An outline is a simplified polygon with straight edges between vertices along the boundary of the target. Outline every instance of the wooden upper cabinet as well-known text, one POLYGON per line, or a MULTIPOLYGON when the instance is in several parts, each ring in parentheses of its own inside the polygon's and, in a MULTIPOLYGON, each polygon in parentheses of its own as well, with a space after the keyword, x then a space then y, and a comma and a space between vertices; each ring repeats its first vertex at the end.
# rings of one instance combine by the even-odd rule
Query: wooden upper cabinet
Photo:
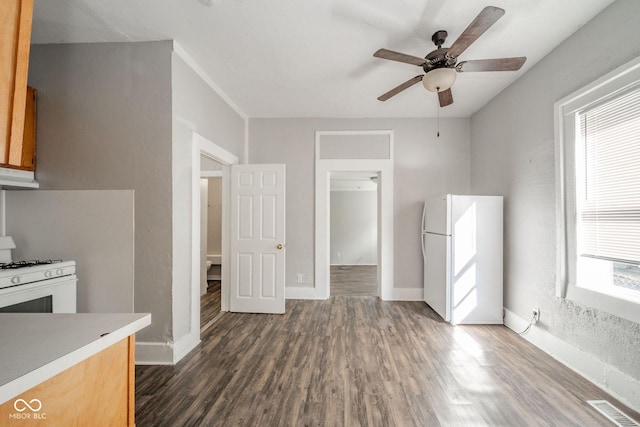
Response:
POLYGON ((23 166, 24 143, 25 116, 27 96, 27 83, 33 8, 33 0, 0 0, 0 166, 34 170, 33 167, 27 167, 23 166))
POLYGON ((23 144, 18 151, 12 143, 10 146, 10 163, 28 170, 35 170, 36 127, 36 105, 37 91, 31 87, 27 87, 25 115, 24 123, 23 144))

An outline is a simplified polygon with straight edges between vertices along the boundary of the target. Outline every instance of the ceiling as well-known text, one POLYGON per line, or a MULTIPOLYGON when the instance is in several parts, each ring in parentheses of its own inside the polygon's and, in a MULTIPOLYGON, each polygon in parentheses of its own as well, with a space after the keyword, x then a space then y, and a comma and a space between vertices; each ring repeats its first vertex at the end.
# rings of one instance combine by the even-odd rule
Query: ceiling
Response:
POLYGON ((425 90, 419 84, 385 102, 377 101, 377 97, 403 82, 421 73, 420 67, 375 58, 371 55, 381 47, 421 57, 435 48, 430 36, 437 30, 444 29, 450 34, 445 46, 449 46, 485 6, 492 5, 506 9, 505 15, 460 56, 459 60, 520 56, 529 58, 519 72, 466 73, 459 75, 453 88, 454 104, 439 110, 440 117, 469 117, 614 0, 607 0, 262 0, 35 0, 33 43, 58 43, 161 40, 174 39, 199 65, 245 115, 251 117, 435 117, 438 113, 437 96, 425 90))

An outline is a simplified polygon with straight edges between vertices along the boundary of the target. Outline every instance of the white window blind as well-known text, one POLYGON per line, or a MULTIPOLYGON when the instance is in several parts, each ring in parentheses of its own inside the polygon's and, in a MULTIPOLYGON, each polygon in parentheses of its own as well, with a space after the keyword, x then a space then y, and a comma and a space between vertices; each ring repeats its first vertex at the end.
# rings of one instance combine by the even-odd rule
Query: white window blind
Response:
POLYGON ((640 264, 640 87, 578 113, 578 121, 580 138, 576 138, 576 190, 578 237, 578 255, 625 263, 640 264))

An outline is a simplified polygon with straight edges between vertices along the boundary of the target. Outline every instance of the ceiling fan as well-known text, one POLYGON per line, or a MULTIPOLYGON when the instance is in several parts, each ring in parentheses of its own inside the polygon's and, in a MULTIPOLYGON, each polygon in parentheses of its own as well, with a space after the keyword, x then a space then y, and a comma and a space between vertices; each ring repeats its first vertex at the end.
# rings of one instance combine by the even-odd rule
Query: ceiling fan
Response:
POLYGON ((427 54, 425 58, 421 58, 385 49, 380 49, 374 53, 374 57, 406 63, 422 67, 425 73, 417 76, 401 84, 377 98, 381 101, 385 101, 421 81, 427 90, 438 93, 440 107, 444 107, 453 103, 451 88, 456 79, 457 73, 468 72, 499 71, 518 71, 526 60, 526 57, 519 57, 473 60, 457 62, 458 57, 505 13, 504 9, 487 5, 478 15, 450 47, 442 47, 448 34, 443 30, 436 31, 431 39, 438 48, 427 54))

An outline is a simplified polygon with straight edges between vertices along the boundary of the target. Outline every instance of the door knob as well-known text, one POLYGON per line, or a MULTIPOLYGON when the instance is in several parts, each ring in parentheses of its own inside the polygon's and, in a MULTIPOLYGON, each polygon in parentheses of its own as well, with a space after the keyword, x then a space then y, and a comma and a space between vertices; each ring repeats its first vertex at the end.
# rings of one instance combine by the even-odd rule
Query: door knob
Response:
POLYGON ((281 244, 279 244, 275 247, 279 250, 283 249, 283 245, 281 244))

